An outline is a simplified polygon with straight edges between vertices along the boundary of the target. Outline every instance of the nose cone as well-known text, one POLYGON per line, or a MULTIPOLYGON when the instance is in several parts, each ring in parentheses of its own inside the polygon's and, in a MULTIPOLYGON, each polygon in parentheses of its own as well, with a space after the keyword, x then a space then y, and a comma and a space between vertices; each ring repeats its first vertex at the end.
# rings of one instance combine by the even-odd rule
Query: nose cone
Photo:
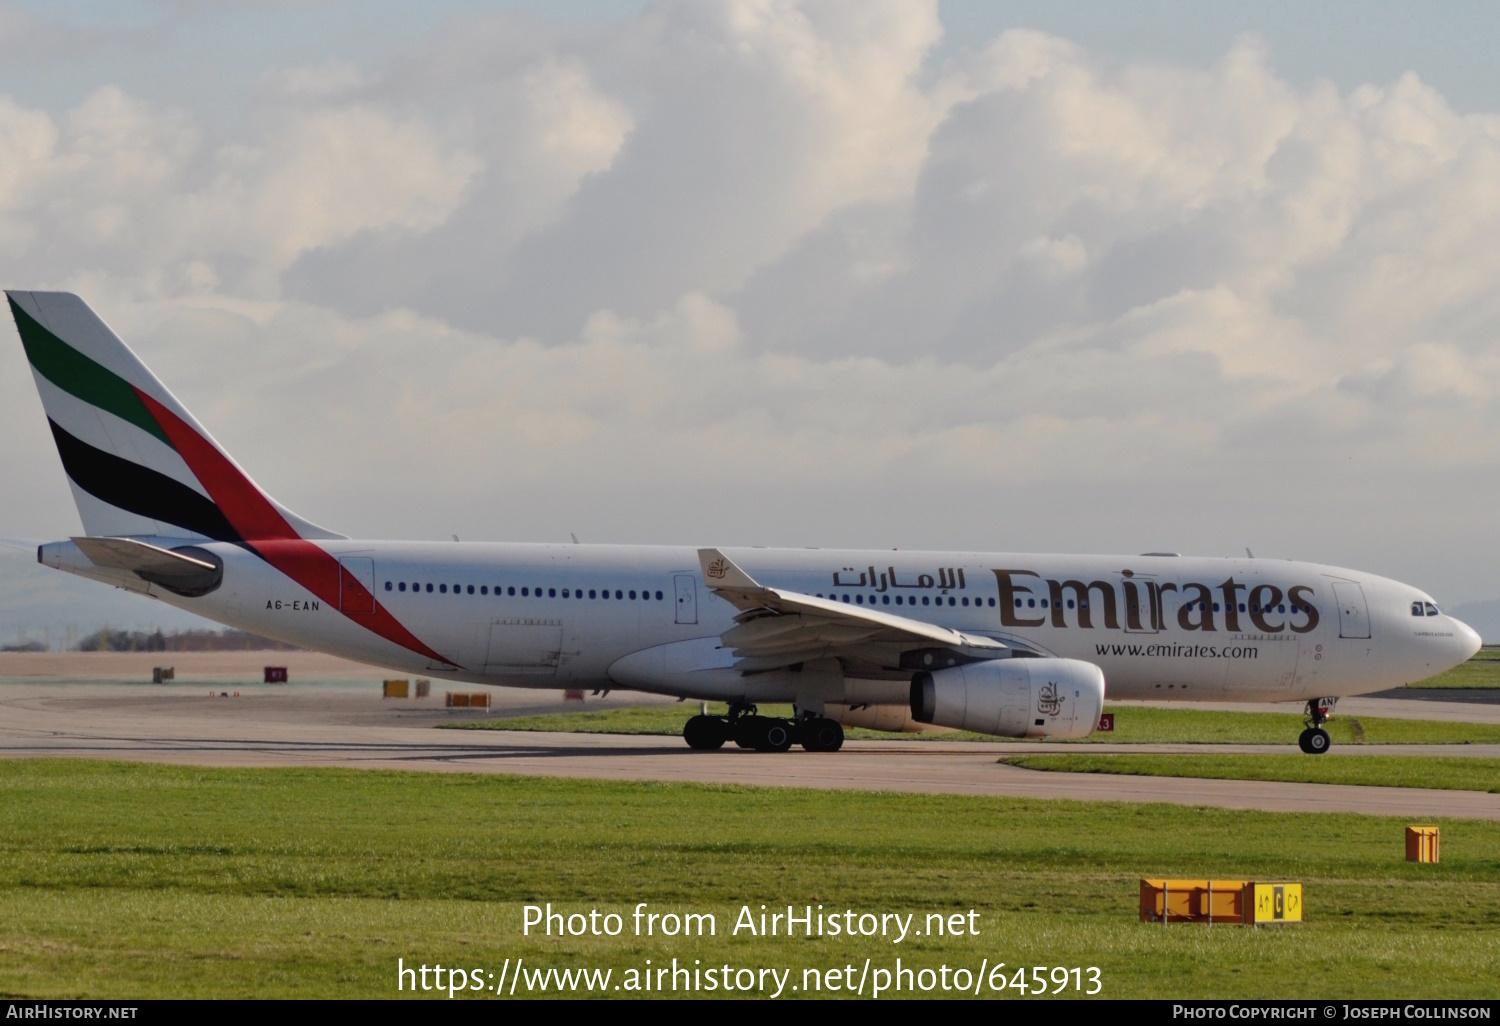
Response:
POLYGON ((1450 617, 1455 629, 1455 636, 1461 655, 1460 662, 1465 662, 1472 658, 1482 647, 1482 640, 1478 633, 1462 622, 1450 617))

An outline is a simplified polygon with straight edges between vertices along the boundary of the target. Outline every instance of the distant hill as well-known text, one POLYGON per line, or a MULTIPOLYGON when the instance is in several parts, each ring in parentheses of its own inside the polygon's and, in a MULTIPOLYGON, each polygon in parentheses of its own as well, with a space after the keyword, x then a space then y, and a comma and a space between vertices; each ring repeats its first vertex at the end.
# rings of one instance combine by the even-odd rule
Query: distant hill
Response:
POLYGON ((44 567, 36 563, 35 552, 0 546, 0 644, 11 648, 39 644, 43 650, 71 650, 83 636, 105 627, 115 630, 154 632, 221 629, 215 623, 155 600, 44 567))
POLYGON ((150 632, 102 629, 80 640, 76 646, 77 651, 145 652, 252 651, 259 650, 298 651, 297 647, 247 632, 233 629, 212 630, 199 629, 166 633, 159 630, 150 632))
POLYGON ((1466 603, 1445 610, 1446 612, 1467 624, 1480 634, 1486 644, 1500 644, 1500 599, 1486 601, 1466 603))

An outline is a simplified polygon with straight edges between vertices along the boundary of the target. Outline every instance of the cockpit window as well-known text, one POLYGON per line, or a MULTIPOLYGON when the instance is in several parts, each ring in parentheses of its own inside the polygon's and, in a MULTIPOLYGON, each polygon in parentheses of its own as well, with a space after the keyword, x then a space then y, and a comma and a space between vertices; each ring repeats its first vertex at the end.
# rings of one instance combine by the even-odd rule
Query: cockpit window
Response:
POLYGON ((1424 610, 1424 603, 1420 601, 1414 601, 1411 606, 1411 615, 1415 617, 1421 617, 1425 615, 1424 610))
POLYGON ((1428 602, 1424 604, 1425 608, 1425 615, 1430 617, 1440 615, 1439 607, 1432 603, 1428 602))

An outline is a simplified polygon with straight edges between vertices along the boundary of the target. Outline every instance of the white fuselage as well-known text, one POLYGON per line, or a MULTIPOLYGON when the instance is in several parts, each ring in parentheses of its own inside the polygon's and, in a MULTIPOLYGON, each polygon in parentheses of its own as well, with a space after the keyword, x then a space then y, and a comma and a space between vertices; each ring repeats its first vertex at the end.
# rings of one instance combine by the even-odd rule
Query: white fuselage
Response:
MULTIPOLYGON (((1479 645, 1473 630, 1445 615, 1427 613, 1430 596, 1397 581, 1329 566, 1283 560, 753 548, 724 551, 766 586, 828 598, 999 640, 1016 649, 1088 661, 1102 668, 1111 699, 1290 701, 1373 692, 1435 675, 1469 658, 1479 645)), ((231 544, 196 542, 224 559, 223 586, 200 598, 185 598, 137 581, 125 585, 219 622, 298 645, 398 670, 469 682, 544 688, 630 688, 701 699, 903 704, 911 673, 891 667, 848 665, 832 680, 826 671, 741 675, 718 642, 737 610, 705 587, 694 547, 317 541, 373 592, 381 607, 443 659, 419 654, 375 632, 368 613, 334 607, 247 550, 231 544)), ((58 567, 122 584, 79 560, 62 557, 58 567)))

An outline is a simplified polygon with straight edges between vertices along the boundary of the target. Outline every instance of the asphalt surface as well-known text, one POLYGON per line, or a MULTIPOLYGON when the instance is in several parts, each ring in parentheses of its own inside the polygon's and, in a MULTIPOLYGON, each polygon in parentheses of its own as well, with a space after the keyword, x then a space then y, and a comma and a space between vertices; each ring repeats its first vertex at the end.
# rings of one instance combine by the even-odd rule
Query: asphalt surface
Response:
MULTIPOLYGON (((1136 802, 1311 812, 1354 812, 1416 818, 1500 818, 1500 795, 1446 790, 1037 772, 1000 764, 1000 756, 1040 752, 1296 752, 1295 746, 1188 745, 1074 745, 1003 742, 853 741, 837 754, 759 754, 730 747, 716 752, 691 752, 678 738, 526 732, 437 730, 440 723, 494 714, 443 709, 441 693, 424 700, 381 700, 378 685, 368 681, 277 686, 197 682, 158 686, 57 680, 0 683, 0 757, 85 757, 220 766, 309 766, 504 773, 627 780, 665 780, 776 786, 1136 802)), ((1498 745, 1336 746, 1327 758, 1361 758, 1404 754, 1500 757, 1498 745)), ((497 710, 513 714, 579 707, 554 692, 493 691, 497 710)), ((617 695, 588 705, 637 703, 641 696, 617 695)), ((1429 711, 1445 704, 1420 702, 1429 711)))

